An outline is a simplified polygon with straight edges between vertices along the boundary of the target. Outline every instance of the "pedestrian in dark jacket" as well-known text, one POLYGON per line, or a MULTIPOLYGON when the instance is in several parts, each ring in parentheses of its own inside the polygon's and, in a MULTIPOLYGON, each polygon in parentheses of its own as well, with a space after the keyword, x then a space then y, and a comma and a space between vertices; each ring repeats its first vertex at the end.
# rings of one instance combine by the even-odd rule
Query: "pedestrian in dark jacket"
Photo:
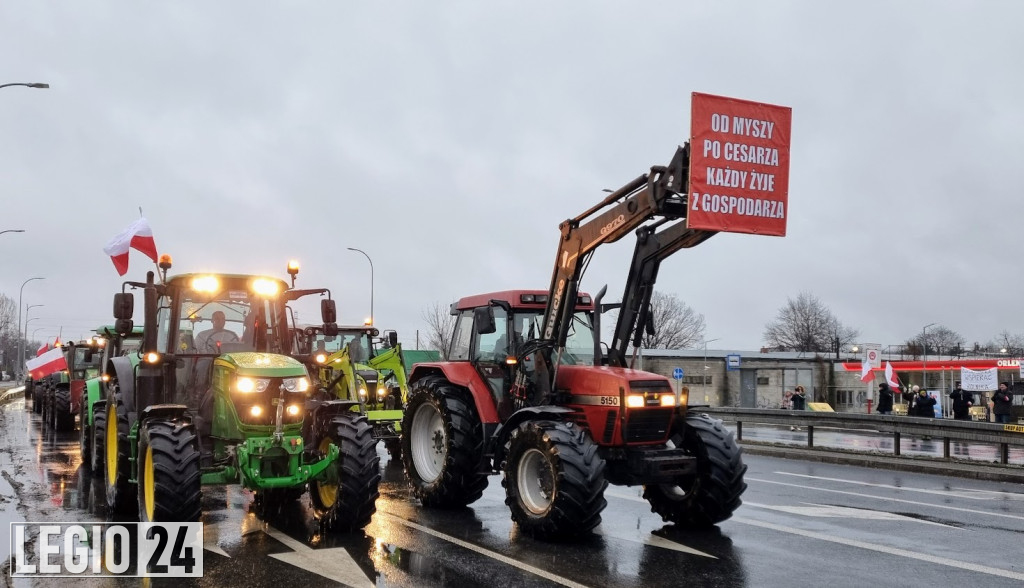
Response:
POLYGON ((800 411, 805 410, 806 401, 806 397, 805 390, 803 386, 798 386, 795 388, 795 392, 792 398, 792 402, 793 410, 797 410, 800 411))
POLYGON ((995 422, 1000 423, 1010 423, 1012 414, 1010 385, 1006 382, 999 384, 999 389, 994 394, 992 398, 993 406, 992 411, 995 416, 995 422))
POLYGON ((955 389, 949 396, 952 402, 952 407, 954 415, 954 419, 961 420, 970 420, 969 408, 974 404, 974 397, 973 393, 966 391, 961 388, 961 384, 957 382, 955 389))
POLYGON ((880 414, 887 415, 891 413, 893 408, 894 394, 888 384, 883 382, 879 384, 879 396, 877 408, 877 412, 880 414))
POLYGON ((925 389, 919 389, 918 394, 914 402, 913 415, 914 416, 926 418, 934 418, 934 406, 937 404, 936 399, 930 396, 925 389))

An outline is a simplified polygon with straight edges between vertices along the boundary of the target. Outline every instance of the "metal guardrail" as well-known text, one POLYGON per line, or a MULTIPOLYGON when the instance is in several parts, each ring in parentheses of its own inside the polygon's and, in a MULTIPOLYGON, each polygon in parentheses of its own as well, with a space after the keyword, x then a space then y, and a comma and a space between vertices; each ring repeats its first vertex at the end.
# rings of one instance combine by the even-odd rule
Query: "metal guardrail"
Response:
POLYGON ((915 417, 783 410, 722 407, 690 407, 691 411, 704 412, 722 419, 735 422, 737 439, 742 440, 743 422, 752 423, 806 427, 808 447, 814 447, 814 427, 821 427, 866 431, 892 434, 894 442, 894 455, 900 455, 900 442, 903 435, 939 438, 943 439, 943 458, 950 459, 950 440, 996 444, 1001 464, 1008 464, 1010 445, 1024 445, 1024 425, 991 423, 915 417))

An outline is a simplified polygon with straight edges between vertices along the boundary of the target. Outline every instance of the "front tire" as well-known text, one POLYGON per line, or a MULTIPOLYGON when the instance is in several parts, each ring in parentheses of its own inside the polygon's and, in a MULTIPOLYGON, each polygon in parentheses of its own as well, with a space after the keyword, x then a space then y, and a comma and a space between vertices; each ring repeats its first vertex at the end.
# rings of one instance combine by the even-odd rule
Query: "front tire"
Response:
POLYGON ((91 428, 88 424, 87 409, 85 402, 83 402, 80 411, 80 423, 79 434, 80 454, 83 465, 86 470, 91 470, 93 465, 92 460, 92 447, 91 449, 92 435, 91 428))
POLYGON ((130 475, 130 456, 129 433, 130 429, 126 408, 119 394, 115 391, 107 399, 104 448, 105 460, 104 474, 106 499, 111 511, 117 513, 127 513, 132 511, 136 501, 136 493, 131 492, 130 475))
POLYGON ((412 386, 411 398, 402 423, 402 459, 415 495, 425 507, 458 508, 469 505, 480 498, 488 483, 487 473, 481 471, 484 444, 482 426, 471 399, 465 391, 439 376, 426 376, 412 386))
POLYGON ((94 406, 94 414, 91 434, 92 434, 90 461, 93 474, 97 476, 102 475, 105 468, 105 455, 106 421, 107 415, 105 406, 101 404, 100 406, 94 406))
POLYGON ((589 436, 575 424, 550 421, 527 421, 514 430, 505 446, 506 459, 503 465, 503 485, 506 490, 506 503, 511 511, 512 518, 524 533, 542 539, 569 539, 589 534, 601 521, 601 513, 607 504, 603 493, 608 484, 604 477, 605 461, 598 453, 598 447, 589 436))
POLYGON ((644 487, 644 497, 651 505, 652 511, 662 516, 664 521, 690 528, 707 528, 729 519, 741 503, 740 497, 746 488, 743 476, 747 468, 741 458, 741 450, 737 444, 734 435, 724 427, 721 421, 704 414, 687 416, 684 423, 677 423, 670 439, 671 443, 697 458, 697 470, 695 474, 681 477, 673 484, 648 485, 644 487))
POLYGON ((337 461, 328 468, 329 478, 324 480, 311 480, 309 484, 310 500, 316 517, 327 530, 333 532, 347 532, 361 529, 368 524, 376 510, 375 502, 379 494, 380 469, 373 429, 366 417, 352 413, 333 417, 323 428, 316 442, 320 454, 325 454, 332 443, 338 446, 340 451, 337 461))
POLYGON ((138 453, 138 500, 140 522, 198 522, 201 511, 201 484, 200 457, 194 428, 189 424, 167 421, 148 421, 140 434, 138 453))
POLYGON ((74 420, 75 416, 71 409, 71 393, 70 389, 64 388, 59 388, 54 392, 53 411, 53 419, 54 429, 59 432, 65 432, 74 430, 74 420))

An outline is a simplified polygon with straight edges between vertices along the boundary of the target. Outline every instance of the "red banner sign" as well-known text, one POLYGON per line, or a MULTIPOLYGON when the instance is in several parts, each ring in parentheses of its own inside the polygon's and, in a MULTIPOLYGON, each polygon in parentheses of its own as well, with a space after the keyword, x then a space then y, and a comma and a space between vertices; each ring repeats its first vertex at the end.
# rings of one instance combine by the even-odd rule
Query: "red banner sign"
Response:
POLYGON ((687 224, 689 228, 779 236, 785 236, 788 212, 788 190, 791 108, 693 92, 692 98, 689 189, 690 197, 687 224))

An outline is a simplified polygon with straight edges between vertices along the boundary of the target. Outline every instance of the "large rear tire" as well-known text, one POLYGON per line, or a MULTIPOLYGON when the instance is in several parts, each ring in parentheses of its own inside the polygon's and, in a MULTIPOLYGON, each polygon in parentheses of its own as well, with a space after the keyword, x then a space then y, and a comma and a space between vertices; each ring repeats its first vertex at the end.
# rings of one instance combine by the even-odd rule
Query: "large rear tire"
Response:
POLYGON ((131 491, 130 474, 130 456, 129 433, 130 429, 126 407, 116 391, 109 395, 106 405, 105 439, 104 444, 105 463, 104 472, 106 500, 110 510, 116 513, 130 513, 136 505, 137 493, 131 491))
POLYGON ((33 404, 32 409, 34 414, 42 414, 44 400, 43 393, 43 387, 41 383, 34 383, 32 391, 32 402, 33 404))
POLYGON ((740 448, 737 444, 733 433, 725 428, 720 420, 713 419, 706 414, 686 416, 684 423, 677 423, 670 438, 670 444, 682 448, 697 459, 697 470, 695 474, 681 477, 674 484, 648 485, 644 487, 644 497, 651 505, 652 511, 662 516, 663 520, 688 528, 707 528, 729 519, 741 503, 740 497, 746 488, 743 476, 747 468, 742 461, 740 448))
POLYGON ((483 428, 472 400, 464 389, 454 386, 441 376, 427 376, 414 383, 410 392, 411 398, 402 423, 402 459, 415 495, 425 506, 447 508, 463 507, 479 499, 488 483, 487 473, 481 471, 484 445, 483 428))
POLYGON ((105 462, 105 453, 106 419, 107 415, 105 405, 94 406, 94 414, 91 434, 92 436, 90 462, 93 475, 98 476, 103 474, 105 462))
POLYGON ((59 432, 67 432, 74 430, 75 415, 72 411, 71 406, 71 391, 67 388, 58 388, 54 394, 54 429, 59 432))
POLYGON ((340 448, 338 459, 329 468, 329 480, 312 480, 309 484, 310 499, 315 515, 326 530, 333 532, 347 532, 361 529, 368 524, 376 510, 375 502, 379 494, 380 469, 373 429, 366 417, 353 413, 336 416, 321 428, 316 443, 321 453, 326 453, 331 442, 340 448))
POLYGON ((598 447, 588 435, 575 424, 550 421, 527 421, 514 430, 505 446, 506 459, 503 465, 503 485, 506 491, 506 503, 511 511, 512 518, 525 534, 543 539, 569 539, 589 534, 601 521, 601 513, 607 504, 603 493, 608 484, 604 477, 605 461, 598 453, 598 447))
POLYGON ((138 500, 140 522, 198 522, 201 511, 201 485, 200 456, 195 430, 191 424, 168 421, 147 421, 144 429, 140 431, 138 451, 138 500))

